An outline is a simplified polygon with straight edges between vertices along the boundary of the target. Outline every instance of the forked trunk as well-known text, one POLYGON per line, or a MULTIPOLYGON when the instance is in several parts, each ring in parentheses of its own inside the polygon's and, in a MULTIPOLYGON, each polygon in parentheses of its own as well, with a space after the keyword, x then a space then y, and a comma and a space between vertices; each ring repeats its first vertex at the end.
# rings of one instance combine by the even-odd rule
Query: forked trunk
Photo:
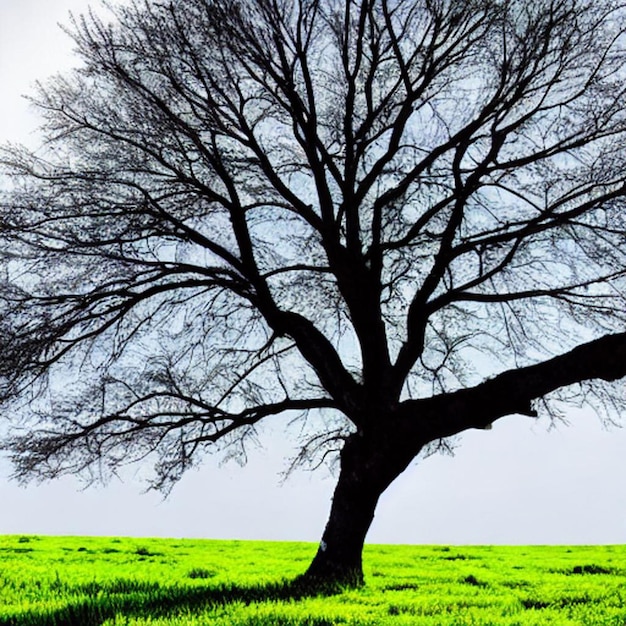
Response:
POLYGON ((348 439, 341 454, 341 467, 337 485, 334 492, 330 515, 316 555, 303 578, 311 583, 319 585, 336 584, 359 587, 364 581, 362 562, 362 553, 366 535, 373 520, 376 506, 380 496, 387 487, 407 466, 415 454, 385 453, 384 445, 369 445, 360 437, 356 435, 348 439))

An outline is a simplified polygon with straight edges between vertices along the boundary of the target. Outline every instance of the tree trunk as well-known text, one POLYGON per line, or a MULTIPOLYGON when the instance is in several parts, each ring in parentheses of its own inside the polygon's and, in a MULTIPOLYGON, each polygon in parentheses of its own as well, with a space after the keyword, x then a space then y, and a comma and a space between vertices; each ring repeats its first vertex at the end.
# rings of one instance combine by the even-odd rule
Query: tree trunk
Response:
POLYGON ((416 454, 396 449, 390 450, 380 442, 368 442, 359 435, 353 435, 347 441, 341 453, 341 467, 338 482, 334 492, 330 515, 316 555, 302 579, 316 585, 334 585, 361 586, 364 582, 362 563, 362 552, 366 535, 373 520, 376 506, 380 496, 387 487, 407 466, 416 454))
POLYGON ((358 475, 350 475, 342 468, 334 494, 329 518, 316 555, 304 577, 318 583, 337 583, 352 586, 359 586, 363 584, 362 553, 365 537, 373 519, 375 510, 380 494, 359 479, 358 475))

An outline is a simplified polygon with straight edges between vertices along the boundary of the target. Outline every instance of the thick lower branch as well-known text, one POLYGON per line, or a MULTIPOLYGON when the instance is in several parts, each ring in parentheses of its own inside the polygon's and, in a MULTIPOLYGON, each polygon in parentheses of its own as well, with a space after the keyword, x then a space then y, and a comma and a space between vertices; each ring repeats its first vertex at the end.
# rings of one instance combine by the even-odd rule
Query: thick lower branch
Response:
POLYGON ((564 354, 532 366, 507 371, 475 387, 427 399, 409 400, 402 403, 397 411, 419 435, 420 439, 427 441, 451 436, 470 428, 483 428, 501 417, 517 413, 527 414, 531 412, 532 401, 560 388, 588 380, 597 379, 611 381, 626 377, 626 332, 607 336, 579 346, 564 354))

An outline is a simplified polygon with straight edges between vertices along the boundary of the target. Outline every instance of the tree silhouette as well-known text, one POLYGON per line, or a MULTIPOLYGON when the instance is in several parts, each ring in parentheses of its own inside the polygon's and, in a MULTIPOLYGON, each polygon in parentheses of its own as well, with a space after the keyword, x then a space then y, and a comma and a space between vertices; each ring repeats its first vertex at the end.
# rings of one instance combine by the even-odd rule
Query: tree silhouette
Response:
POLYGON ((237 452, 263 421, 284 413, 305 419, 310 436, 299 456, 314 462, 339 449, 339 475, 328 524, 307 578, 361 584, 361 551, 379 496, 416 456, 446 445, 446 439, 469 428, 484 428, 505 415, 556 411, 555 402, 582 398, 599 407, 622 404, 610 382, 626 375, 626 213, 624 176, 626 161, 624 12, 616 3, 579 0, 197 0, 146 2, 112 8, 111 24, 92 14, 74 20, 72 31, 81 63, 74 72, 40 86, 35 100, 44 118, 45 146, 34 154, 14 145, 4 148, 5 190, 1 198, 2 284, 0 291, 3 412, 14 418, 14 428, 2 446, 12 454, 17 476, 51 478, 65 473, 106 474, 131 461, 154 461, 154 487, 166 490, 207 451, 237 452))

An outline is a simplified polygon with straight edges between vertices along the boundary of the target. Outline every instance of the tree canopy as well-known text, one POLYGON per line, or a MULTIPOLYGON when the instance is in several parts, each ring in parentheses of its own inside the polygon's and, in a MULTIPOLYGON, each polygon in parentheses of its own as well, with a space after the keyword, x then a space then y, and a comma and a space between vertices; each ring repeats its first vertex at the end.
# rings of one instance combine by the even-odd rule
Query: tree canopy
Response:
POLYGON ((581 0, 195 0, 151 2, 135 0, 110 9, 110 21, 92 14, 75 18, 70 29, 80 61, 75 71, 41 84, 34 99, 44 120, 45 147, 32 153, 16 145, 3 148, 4 190, 0 197, 0 372, 3 413, 13 417, 14 429, 2 446, 11 453, 18 477, 54 477, 67 472, 106 473, 134 460, 154 462, 154 486, 167 491, 206 451, 236 452, 264 421, 286 412, 305 420, 309 437, 300 454, 302 460, 319 459, 341 448, 339 480, 328 525, 310 575, 360 581, 361 548, 379 496, 416 455, 469 428, 485 428, 506 414, 556 412, 555 397, 622 409, 622 396, 610 382, 626 375, 625 11, 616 3, 581 0))

